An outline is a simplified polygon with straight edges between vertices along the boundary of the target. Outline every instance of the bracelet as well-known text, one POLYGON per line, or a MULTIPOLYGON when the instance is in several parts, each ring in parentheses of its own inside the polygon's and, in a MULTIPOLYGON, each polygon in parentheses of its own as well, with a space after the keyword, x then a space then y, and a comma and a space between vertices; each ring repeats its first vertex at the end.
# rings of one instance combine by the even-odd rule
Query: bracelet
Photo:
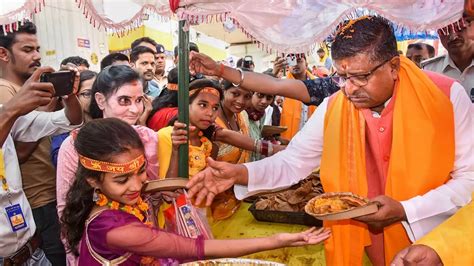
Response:
POLYGON ((266 157, 271 156, 273 155, 273 143, 271 142, 269 142, 268 147, 268 156, 266 157))
POLYGON ((235 87, 239 87, 242 83, 244 79, 244 71, 242 69, 238 68, 237 69, 240 73, 240 80, 238 84, 236 84, 232 82, 232 85, 235 87))
POLYGON ((221 77, 222 77, 224 70, 224 64, 220 63, 220 66, 218 76, 221 77))
POLYGON ((262 141, 260 140, 256 140, 256 148, 255 152, 259 154, 261 154, 261 149, 262 141))
POLYGON ((261 150, 260 154, 267 157, 268 155, 268 148, 269 146, 267 141, 262 141, 261 150))
POLYGON ((260 140, 256 139, 254 141, 253 151, 256 153, 258 153, 258 148, 257 150, 258 141, 260 140))
POLYGON ((215 124, 214 127, 215 127, 213 132, 212 133, 211 137, 211 141, 216 141, 217 137, 218 130, 219 131, 220 131, 224 129, 225 128, 220 127, 219 125, 215 124))

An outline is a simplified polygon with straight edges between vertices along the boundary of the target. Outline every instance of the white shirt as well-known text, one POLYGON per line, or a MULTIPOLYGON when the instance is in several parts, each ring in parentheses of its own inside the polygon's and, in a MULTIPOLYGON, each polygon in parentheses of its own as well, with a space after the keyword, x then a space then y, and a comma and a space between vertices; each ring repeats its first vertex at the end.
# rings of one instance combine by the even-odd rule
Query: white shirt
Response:
MULTIPOLYGON (((424 194, 402 202, 408 221, 403 223, 406 230, 412 241, 417 240, 452 215, 460 208, 470 202, 474 187, 474 118, 470 113, 474 109, 462 86, 455 81, 451 88, 450 98, 454 108, 455 130, 455 157, 454 168, 451 174, 452 178, 445 184, 424 194)), ((248 186, 235 186, 235 191, 237 198, 241 199, 256 193, 289 187, 307 176, 315 169, 320 166, 323 144, 324 119, 327 108, 328 98, 326 98, 309 120, 301 131, 299 131, 291 141, 286 149, 270 157, 256 162, 245 164, 248 170, 248 186)))
POLYGON ((474 58, 469 66, 465 68, 462 73, 449 56, 449 54, 445 54, 422 62, 423 69, 443 74, 457 80, 461 83, 465 89, 472 102, 474 103, 474 58))
POLYGON ((273 107, 274 106, 269 105, 265 110, 265 114, 264 125, 270 125, 271 127, 272 123, 273 107))
POLYGON ((0 189, 0 257, 8 257, 23 246, 35 233, 36 227, 30 206, 22 189, 22 182, 18 159, 14 144, 14 140, 24 142, 34 142, 46 136, 54 135, 67 132, 78 126, 71 126, 63 110, 55 112, 41 112, 33 111, 28 114, 17 119, 5 141, 2 148, 4 154, 5 170, 6 178, 11 195, 11 200, 12 204, 19 204, 22 210, 25 220, 27 224, 27 228, 21 229, 19 231, 13 232, 7 217, 5 208, 11 206, 8 200, 7 193, 2 189, 0 189))

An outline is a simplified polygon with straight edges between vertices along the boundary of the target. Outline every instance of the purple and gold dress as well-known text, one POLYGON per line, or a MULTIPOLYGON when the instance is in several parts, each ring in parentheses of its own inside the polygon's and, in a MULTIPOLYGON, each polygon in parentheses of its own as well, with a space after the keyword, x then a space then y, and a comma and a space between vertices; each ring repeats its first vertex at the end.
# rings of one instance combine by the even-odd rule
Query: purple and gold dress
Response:
POLYGON ((178 265, 175 263, 186 261, 199 260, 204 257, 204 239, 200 237, 196 239, 188 238, 147 226, 134 216, 123 211, 106 209, 93 214, 86 222, 84 234, 81 241, 80 248, 79 265, 121 265, 125 266, 134 265, 139 265, 143 256, 152 257, 156 258, 160 265, 178 265))

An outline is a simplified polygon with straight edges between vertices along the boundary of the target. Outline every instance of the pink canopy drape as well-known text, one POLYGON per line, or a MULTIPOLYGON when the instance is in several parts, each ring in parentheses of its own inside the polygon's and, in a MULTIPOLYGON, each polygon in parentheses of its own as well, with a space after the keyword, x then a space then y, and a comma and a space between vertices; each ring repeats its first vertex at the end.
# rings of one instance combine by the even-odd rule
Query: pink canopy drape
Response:
MULTIPOLYGON (((217 20, 222 21, 229 18, 254 41, 262 45, 264 49, 285 52, 307 52, 317 43, 323 40, 334 31, 336 25, 345 19, 363 14, 378 14, 388 18, 401 27, 415 31, 434 30, 455 22, 462 16, 464 0, 399 0, 395 1, 379 0, 269 0, 265 1, 245 0, 122 0, 139 7, 137 12, 130 11, 126 18, 119 21, 113 20, 115 13, 125 11, 112 8, 104 9, 104 2, 112 0, 63 0, 67 1, 75 1, 84 14, 95 27, 104 27, 110 32, 121 34, 141 25, 143 14, 155 13, 163 17, 173 17, 187 20, 191 24, 204 23, 217 20), (176 16, 171 10, 176 11, 176 16)), ((0 24, 4 27, 14 27, 16 21, 31 17, 34 12, 40 12, 42 8, 49 0, 25 0, 19 1, 17 9, 6 12, 0 9, 0 24)))

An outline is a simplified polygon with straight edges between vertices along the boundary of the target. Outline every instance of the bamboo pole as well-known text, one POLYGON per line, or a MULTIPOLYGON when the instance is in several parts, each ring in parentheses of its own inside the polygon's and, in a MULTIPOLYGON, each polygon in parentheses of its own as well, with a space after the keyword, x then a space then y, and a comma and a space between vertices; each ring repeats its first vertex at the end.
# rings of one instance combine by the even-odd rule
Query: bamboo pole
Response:
MULTIPOLYGON (((178 56, 178 121, 187 125, 188 134, 189 136, 189 93, 188 89, 189 85, 189 30, 184 30, 185 24, 185 20, 179 20, 179 33, 178 56)), ((189 140, 188 143, 179 147, 179 157, 178 176, 184 178, 189 178, 189 140)))

